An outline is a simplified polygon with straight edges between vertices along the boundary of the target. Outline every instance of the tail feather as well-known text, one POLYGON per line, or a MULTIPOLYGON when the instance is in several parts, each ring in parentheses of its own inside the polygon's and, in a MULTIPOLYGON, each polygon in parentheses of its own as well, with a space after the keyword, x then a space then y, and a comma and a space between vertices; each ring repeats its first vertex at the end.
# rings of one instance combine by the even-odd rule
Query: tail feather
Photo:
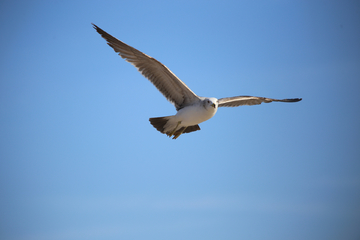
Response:
POLYGON ((171 134, 173 132, 171 131, 165 132, 165 127, 166 123, 170 120, 171 116, 166 116, 168 117, 162 117, 150 118, 149 120, 150 122, 153 126, 155 128, 160 132, 169 136, 169 137, 174 136, 173 139, 175 139, 183 133, 189 133, 195 131, 200 130, 200 129, 199 125, 188 126, 186 127, 182 127, 171 134))
MULTIPOLYGON (((194 131, 201 130, 199 126, 200 125, 192 125, 194 126, 190 126, 186 127, 186 129, 182 132, 185 133, 189 133, 194 131)), ((175 132, 180 132, 184 127, 183 127, 177 131, 175 132)))
POLYGON ((170 118, 170 116, 166 116, 168 117, 162 117, 150 118, 149 120, 150 122, 153 126, 155 128, 162 133, 166 133, 164 131, 164 127, 167 122, 170 118))

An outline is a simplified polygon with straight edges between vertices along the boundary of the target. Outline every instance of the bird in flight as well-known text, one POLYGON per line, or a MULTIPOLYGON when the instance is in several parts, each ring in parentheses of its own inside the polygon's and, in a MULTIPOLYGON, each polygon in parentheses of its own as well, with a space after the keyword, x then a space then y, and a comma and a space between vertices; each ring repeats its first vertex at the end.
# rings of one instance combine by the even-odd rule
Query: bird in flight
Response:
POLYGON ((213 117, 217 111, 218 107, 235 107, 245 105, 257 105, 262 103, 279 102, 297 102, 302 100, 301 98, 283 99, 275 99, 262 97, 248 96, 237 96, 217 99, 212 97, 201 97, 197 95, 167 67, 155 59, 128 45, 109 34, 94 24, 92 24, 95 30, 106 40, 108 45, 113 48, 116 53, 128 62, 135 66, 139 72, 153 84, 165 97, 169 101, 174 105, 177 111, 176 115, 162 117, 150 118, 150 123, 160 132, 176 139, 182 134, 200 130, 199 124, 213 117))

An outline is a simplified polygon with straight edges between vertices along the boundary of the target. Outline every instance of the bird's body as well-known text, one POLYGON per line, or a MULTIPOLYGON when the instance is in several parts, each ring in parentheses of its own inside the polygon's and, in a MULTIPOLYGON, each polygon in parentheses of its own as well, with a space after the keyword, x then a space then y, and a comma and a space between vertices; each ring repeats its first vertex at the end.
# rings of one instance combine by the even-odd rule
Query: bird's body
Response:
POLYGON ((150 123, 159 131, 175 139, 183 133, 187 133, 200 130, 199 124, 213 117, 217 111, 218 107, 234 107, 244 105, 257 105, 263 102, 268 103, 273 101, 284 102, 297 102, 302 100, 301 98, 289 99, 274 99, 261 97, 247 96, 241 96, 218 99, 198 96, 189 88, 173 73, 164 65, 155 59, 126 44, 107 33, 100 28, 93 24, 95 29, 121 57, 135 66, 141 74, 150 80, 161 93, 175 106, 177 111, 176 115, 164 117, 152 118, 149 119, 150 123))
POLYGON ((213 117, 217 111, 218 106, 217 99, 215 98, 203 98, 205 99, 199 101, 196 103, 192 105, 187 106, 179 110, 175 116, 175 120, 176 119, 183 122, 180 124, 184 126, 189 126, 198 124, 203 122, 213 117))
POLYGON ((218 105, 218 100, 215 98, 203 98, 191 105, 187 106, 178 110, 176 115, 164 117, 154 118, 149 118, 150 122, 155 128, 161 132, 167 134, 170 138, 170 136, 174 136, 174 140, 183 133, 186 133, 198 130, 200 130, 199 124, 213 117, 217 111, 218 105))

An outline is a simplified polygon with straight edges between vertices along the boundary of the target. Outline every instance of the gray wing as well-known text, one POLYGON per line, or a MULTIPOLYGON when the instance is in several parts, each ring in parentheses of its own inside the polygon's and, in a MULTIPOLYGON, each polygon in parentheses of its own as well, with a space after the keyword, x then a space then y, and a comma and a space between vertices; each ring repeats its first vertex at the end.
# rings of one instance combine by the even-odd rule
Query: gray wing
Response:
POLYGON ((262 103, 279 102, 297 102, 302 100, 302 98, 284 99, 274 99, 262 97, 246 96, 238 96, 234 97, 231 97, 218 99, 218 107, 235 107, 245 105, 258 105, 262 103))
POLYGON ((112 36, 94 24, 92 24, 95 30, 107 41, 109 46, 113 48, 121 57, 136 67, 141 74, 154 84, 157 89, 165 96, 167 100, 174 104, 177 110, 178 110, 185 106, 190 104, 195 101, 199 99, 199 98, 192 90, 164 65, 155 59, 126 44, 112 36))

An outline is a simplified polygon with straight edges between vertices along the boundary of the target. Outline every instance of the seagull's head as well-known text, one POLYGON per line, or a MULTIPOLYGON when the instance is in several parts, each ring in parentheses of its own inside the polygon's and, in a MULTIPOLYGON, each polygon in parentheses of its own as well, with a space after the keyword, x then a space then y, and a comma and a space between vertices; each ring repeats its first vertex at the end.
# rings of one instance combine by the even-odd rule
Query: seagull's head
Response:
POLYGON ((214 98, 205 98, 203 101, 203 102, 205 109, 210 110, 214 110, 216 111, 218 107, 218 99, 214 98))

